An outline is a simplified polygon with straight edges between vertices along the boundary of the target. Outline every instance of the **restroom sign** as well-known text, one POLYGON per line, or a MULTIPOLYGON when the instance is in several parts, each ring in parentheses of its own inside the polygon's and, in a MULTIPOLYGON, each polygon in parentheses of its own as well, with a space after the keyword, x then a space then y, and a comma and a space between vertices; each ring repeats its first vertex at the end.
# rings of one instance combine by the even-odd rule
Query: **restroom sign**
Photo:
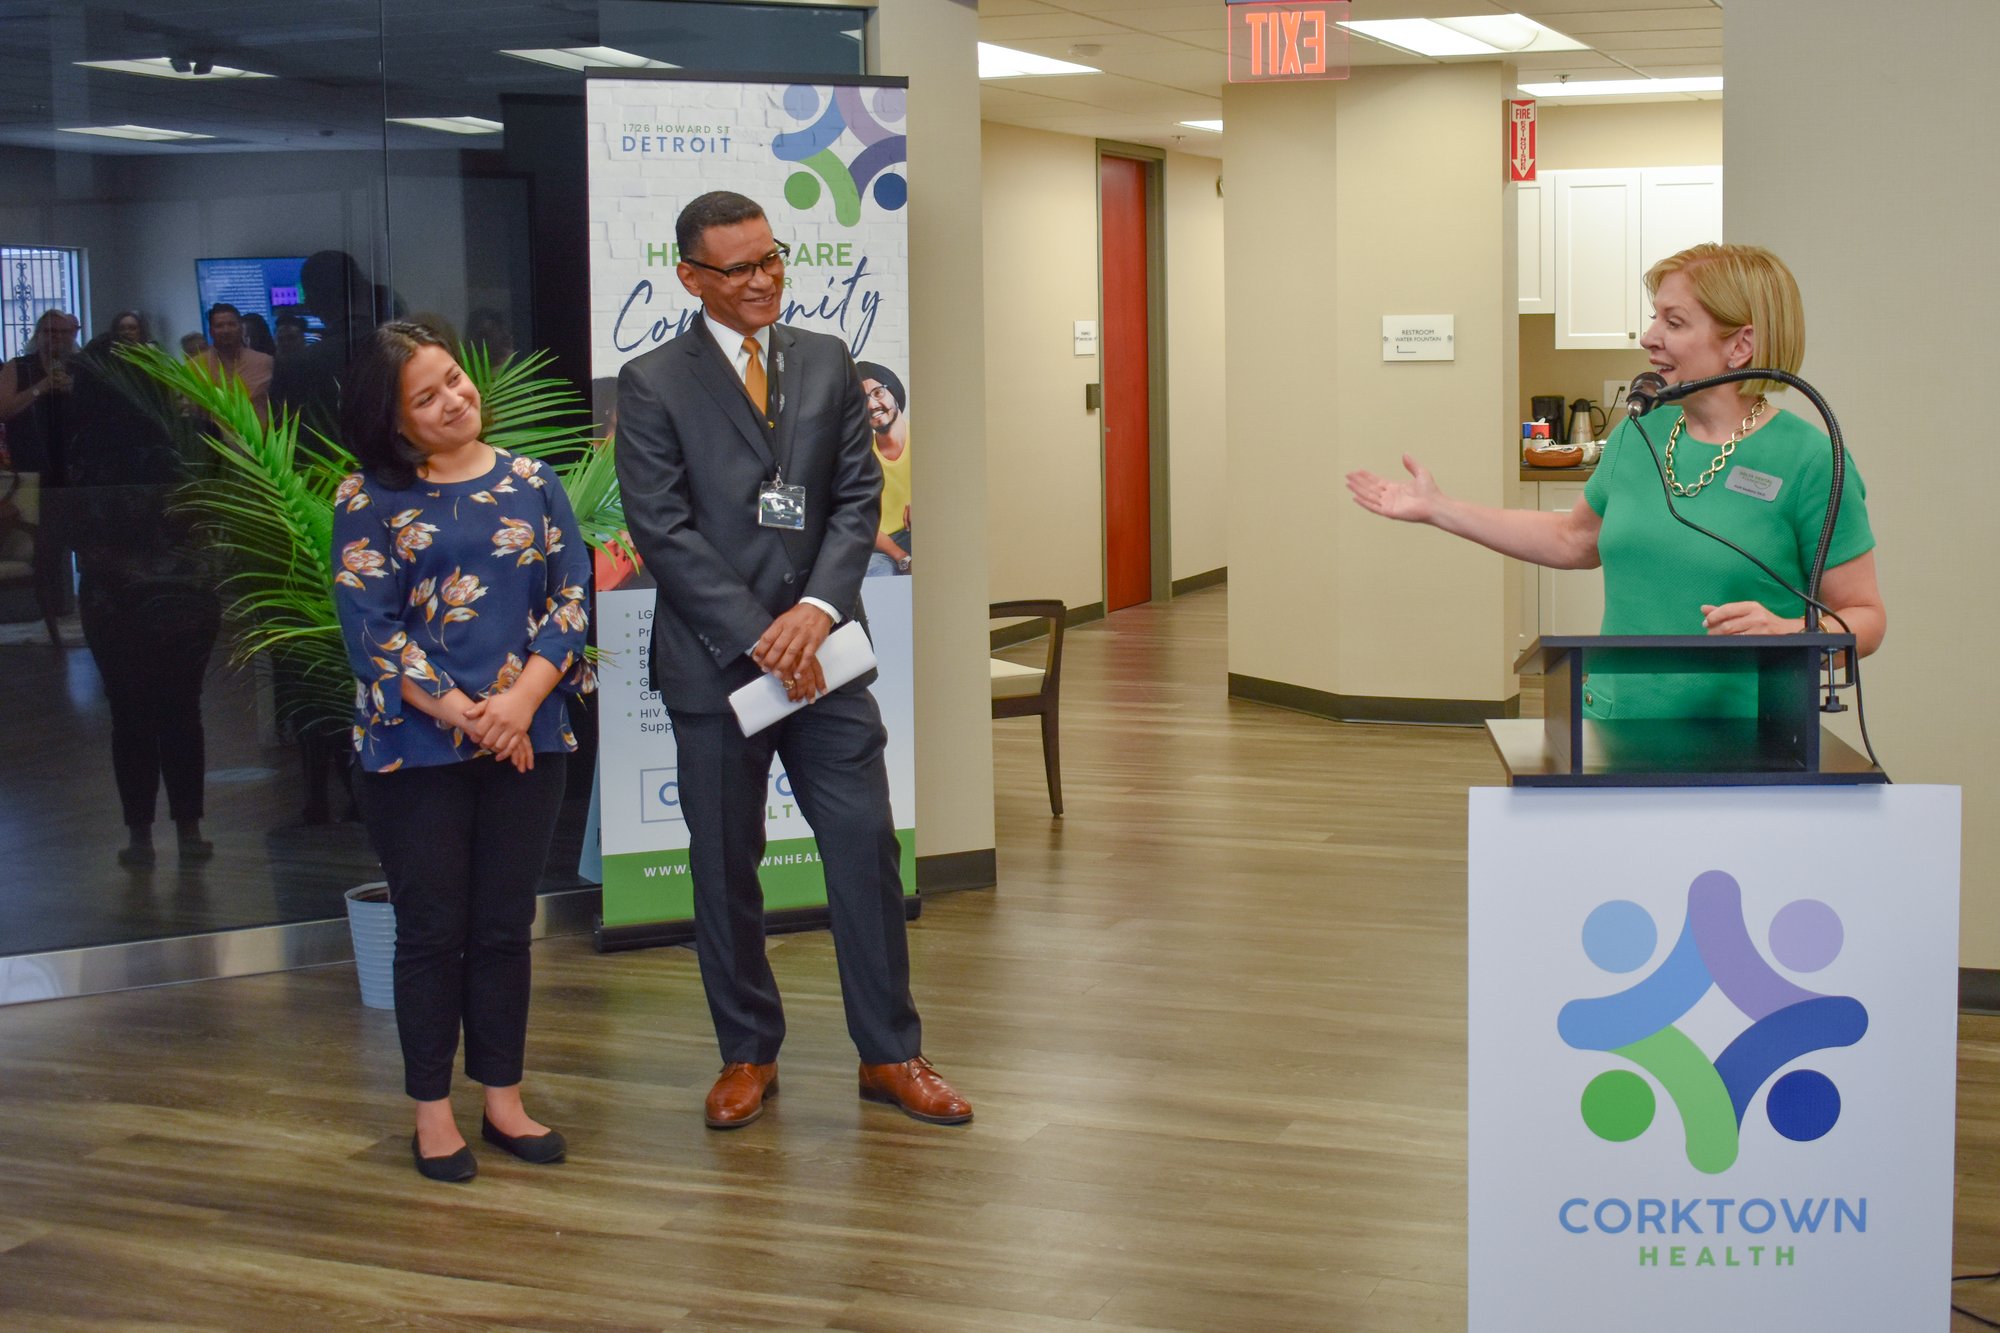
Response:
POLYGON ((1234 83, 1342 79, 1347 78, 1348 31, 1338 25, 1349 17, 1349 0, 1322 0, 1318 2, 1251 0, 1228 0, 1229 81, 1234 83))
POLYGON ((1382 316, 1382 360, 1386 362, 1455 361, 1454 315, 1382 316))
POLYGON ((1536 118, 1537 104, 1535 100, 1509 100, 1508 141, 1507 142, 1509 178, 1513 182, 1532 182, 1536 180, 1537 148, 1536 118))

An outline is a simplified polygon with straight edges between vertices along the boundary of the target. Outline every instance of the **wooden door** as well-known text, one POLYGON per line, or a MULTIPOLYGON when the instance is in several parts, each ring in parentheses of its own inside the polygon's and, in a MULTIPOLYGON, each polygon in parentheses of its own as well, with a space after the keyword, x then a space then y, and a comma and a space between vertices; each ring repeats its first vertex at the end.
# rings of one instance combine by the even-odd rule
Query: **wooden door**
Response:
POLYGON ((1151 568, 1147 163, 1129 158, 1100 157, 1102 359, 1107 612, 1150 600, 1151 568))

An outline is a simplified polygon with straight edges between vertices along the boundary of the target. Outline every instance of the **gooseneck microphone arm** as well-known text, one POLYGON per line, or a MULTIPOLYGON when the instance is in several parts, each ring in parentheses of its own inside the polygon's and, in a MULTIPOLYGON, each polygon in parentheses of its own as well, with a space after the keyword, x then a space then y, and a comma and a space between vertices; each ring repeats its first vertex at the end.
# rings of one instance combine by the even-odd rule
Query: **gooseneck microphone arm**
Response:
MULTIPOLYGON (((1655 372, 1645 372, 1632 380, 1628 396, 1628 415, 1651 454, 1671 518, 1742 555, 1787 591, 1801 598, 1806 607, 1805 631, 1819 632, 1823 613, 1849 634, 1853 632, 1833 609, 1824 605, 1817 594, 1837 520, 1844 483, 1846 457, 1839 426, 1829 406, 1811 384, 1788 372, 1764 368, 1748 368, 1671 386, 1655 372), (1709 388, 1749 380, 1771 380, 1799 389, 1817 408, 1827 424, 1832 450, 1832 470, 1825 516, 1804 593, 1795 588, 1755 555, 1679 512, 1657 447, 1638 419, 1660 403, 1677 401, 1709 388)), ((1859 644, 1846 656, 1849 681, 1856 690, 1857 717, 1863 745, 1871 762, 1880 767, 1873 751, 1861 702, 1859 644)), ((1833 671, 1833 652, 1827 651, 1827 692, 1823 712, 1844 711, 1839 703, 1833 671)))
MULTIPOLYGON (((1846 456, 1840 428, 1827 402, 1808 382, 1793 374, 1780 370, 1752 367, 1692 381, 1663 386, 1649 396, 1652 403, 1672 403, 1716 386, 1753 380, 1771 380, 1797 389, 1814 404, 1827 425, 1832 451, 1832 467, 1828 498, 1821 530, 1806 580, 1806 631, 1820 631, 1821 605, 1817 598, 1843 495, 1846 456)), ((1647 409, 1635 404, 1635 415, 1647 409)))

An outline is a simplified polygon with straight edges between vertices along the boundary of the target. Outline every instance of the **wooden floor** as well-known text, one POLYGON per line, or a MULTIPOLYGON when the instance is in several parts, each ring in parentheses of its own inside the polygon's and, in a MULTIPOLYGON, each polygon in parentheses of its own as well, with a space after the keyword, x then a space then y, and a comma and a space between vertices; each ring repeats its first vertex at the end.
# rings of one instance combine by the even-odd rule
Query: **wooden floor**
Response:
MULTIPOLYGON (((568 1165, 535 1169, 483 1148, 472 1186, 433 1185, 412 1172, 392 1017, 360 1008, 347 967, 0 1009, 0 1327, 710 1329, 987 1330, 1455 1330, 1464 1328, 1464 788, 1498 777, 1479 732, 1339 725, 1224 699, 1226 590, 1214 589, 1072 632, 1065 686, 1066 819, 1048 818, 1034 721, 997 724, 1000 888, 929 900, 912 940, 928 1052, 978 1107, 971 1127, 935 1129, 857 1099, 827 937, 784 936, 772 946, 791 1015, 781 1097, 761 1123, 723 1135, 702 1128, 699 1102, 717 1063, 692 955, 679 949, 596 957, 580 937, 537 945, 530 1105, 572 1139, 568 1165)), ((2000 1268, 2000 1021, 1968 1018, 1962 1029, 1957 1255, 1960 1270, 2000 1268)), ((1963 1299, 2000 1317, 2000 1291, 1969 1291, 1963 1299)), ((477 1127, 476 1097, 465 1090, 460 1123, 477 1127)))

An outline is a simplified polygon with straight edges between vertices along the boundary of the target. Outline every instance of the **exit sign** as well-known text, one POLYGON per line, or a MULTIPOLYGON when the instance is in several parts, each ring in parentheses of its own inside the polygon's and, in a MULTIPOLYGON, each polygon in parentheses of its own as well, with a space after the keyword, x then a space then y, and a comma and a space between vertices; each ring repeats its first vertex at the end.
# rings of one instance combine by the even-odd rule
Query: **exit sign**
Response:
POLYGON ((1232 83, 1346 79, 1349 32, 1337 25, 1349 18, 1349 0, 1321 0, 1317 3, 1302 3, 1297 0, 1228 0, 1228 77, 1232 83))

